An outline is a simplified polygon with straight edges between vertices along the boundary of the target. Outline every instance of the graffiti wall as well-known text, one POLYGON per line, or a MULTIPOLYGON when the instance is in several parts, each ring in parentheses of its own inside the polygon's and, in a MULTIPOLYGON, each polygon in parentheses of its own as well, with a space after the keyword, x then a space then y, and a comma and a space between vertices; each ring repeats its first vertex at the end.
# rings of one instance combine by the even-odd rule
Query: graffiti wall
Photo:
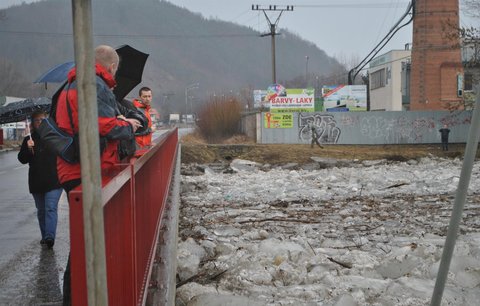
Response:
POLYGON ((395 144, 440 143, 440 135, 439 131, 445 124, 451 130, 449 140, 452 144, 466 142, 472 115, 472 111, 458 111, 454 112, 444 111, 436 111, 428 112, 422 111, 412 112, 363 112, 359 113, 351 112, 334 113, 330 112, 302 113, 293 113, 293 119, 294 123, 292 128, 265 128, 265 115, 261 115, 262 119, 261 138, 261 143, 311 143, 314 134, 321 143, 330 144, 395 144))

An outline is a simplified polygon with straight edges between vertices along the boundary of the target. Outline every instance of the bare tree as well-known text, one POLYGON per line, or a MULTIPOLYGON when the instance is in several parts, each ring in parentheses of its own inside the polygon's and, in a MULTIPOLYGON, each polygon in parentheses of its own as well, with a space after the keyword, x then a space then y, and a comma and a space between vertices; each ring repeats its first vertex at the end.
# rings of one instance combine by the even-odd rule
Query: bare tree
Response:
MULTIPOLYGON (((480 65, 480 27, 471 26, 469 27, 460 27, 458 30, 458 34, 460 38, 463 50, 464 60, 467 67, 474 67, 480 65)), ((462 0, 463 10, 465 15, 470 17, 475 20, 479 21, 480 15, 480 0, 462 0)))
POLYGON ((357 66, 360 61, 361 60, 359 55, 355 53, 348 55, 343 52, 339 52, 334 55, 334 58, 348 71, 357 66))
POLYGON ((472 17, 480 17, 480 0, 463 0, 462 3, 465 8, 465 15, 472 17))
POLYGON ((239 91, 239 99, 242 104, 246 108, 250 111, 251 110, 254 108, 253 93, 254 88, 250 85, 248 87, 242 88, 239 91))
MULTIPOLYGON (((449 104, 445 106, 450 110, 463 109, 473 109, 475 98, 474 92, 472 91, 474 84, 478 84, 480 81, 480 28, 473 26, 459 26, 458 23, 449 20, 442 23, 442 29, 443 35, 450 47, 456 49, 460 48, 462 53, 462 61, 464 68, 464 82, 463 101, 455 104, 449 104)), ((462 5, 461 9, 465 16, 469 17, 473 21, 480 21, 480 0, 462 0, 462 5)))

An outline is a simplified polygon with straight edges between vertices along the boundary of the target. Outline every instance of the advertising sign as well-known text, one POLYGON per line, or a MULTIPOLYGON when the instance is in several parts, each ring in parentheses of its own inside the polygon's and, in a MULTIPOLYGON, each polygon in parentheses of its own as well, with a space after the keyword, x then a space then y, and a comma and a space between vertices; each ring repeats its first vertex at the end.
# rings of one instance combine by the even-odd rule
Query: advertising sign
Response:
POLYGON ((293 114, 291 113, 276 113, 267 112, 265 115, 264 120, 264 124, 265 128, 293 128, 293 114))
POLYGON ((253 91, 254 99, 254 108, 268 108, 270 105, 268 99, 266 98, 267 96, 267 90, 255 90, 253 91))
POLYGON ((285 89, 278 94, 269 97, 270 105, 270 111, 275 113, 282 112, 314 112, 315 101, 314 96, 314 89, 313 88, 309 89, 285 89))
POLYGON ((324 107, 325 111, 367 111, 367 92, 366 85, 340 85, 338 86, 324 86, 322 89, 322 95, 324 102, 324 107), (338 109, 342 108, 342 110, 338 109))

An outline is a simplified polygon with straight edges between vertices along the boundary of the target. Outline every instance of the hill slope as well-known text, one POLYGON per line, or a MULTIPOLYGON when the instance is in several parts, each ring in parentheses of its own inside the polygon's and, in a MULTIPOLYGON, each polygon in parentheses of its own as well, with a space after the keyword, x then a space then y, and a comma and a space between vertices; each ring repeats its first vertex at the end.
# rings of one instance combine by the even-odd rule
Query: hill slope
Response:
MULTIPOLYGON (((194 83, 200 83, 200 90, 203 95, 210 95, 216 92, 235 92, 242 88, 266 88, 271 82, 270 38, 261 38, 258 32, 246 27, 227 22, 208 19, 165 1, 151 0, 104 0, 93 1, 94 33, 95 44, 109 44, 113 46, 128 44, 150 54, 144 74, 144 84, 153 88, 155 93, 174 93, 172 101, 183 102, 185 86, 194 83)), ((0 57, 14 63, 20 72, 32 81, 49 68, 59 63, 74 59, 70 1, 58 0, 48 0, 39 2, 17 6, 0 11, 0 57)), ((304 56, 309 53, 309 70, 318 75, 326 75, 343 69, 337 61, 329 57, 319 48, 295 35, 282 30, 282 35, 277 37, 277 78, 280 82, 289 80, 304 74, 304 56)), ((19 93, 0 92, 0 95, 14 95, 19 93)))

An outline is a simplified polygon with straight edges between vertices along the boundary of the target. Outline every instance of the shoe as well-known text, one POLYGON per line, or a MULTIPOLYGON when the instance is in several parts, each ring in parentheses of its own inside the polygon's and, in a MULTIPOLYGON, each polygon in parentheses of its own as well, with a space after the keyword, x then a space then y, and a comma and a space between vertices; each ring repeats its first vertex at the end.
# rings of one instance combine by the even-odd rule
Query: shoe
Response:
POLYGON ((46 238, 48 239, 45 239, 45 244, 46 244, 48 248, 53 248, 54 244, 54 240, 50 238, 46 238))
POLYGON ((40 242, 41 245, 45 245, 46 243, 45 239, 41 239, 40 242))

